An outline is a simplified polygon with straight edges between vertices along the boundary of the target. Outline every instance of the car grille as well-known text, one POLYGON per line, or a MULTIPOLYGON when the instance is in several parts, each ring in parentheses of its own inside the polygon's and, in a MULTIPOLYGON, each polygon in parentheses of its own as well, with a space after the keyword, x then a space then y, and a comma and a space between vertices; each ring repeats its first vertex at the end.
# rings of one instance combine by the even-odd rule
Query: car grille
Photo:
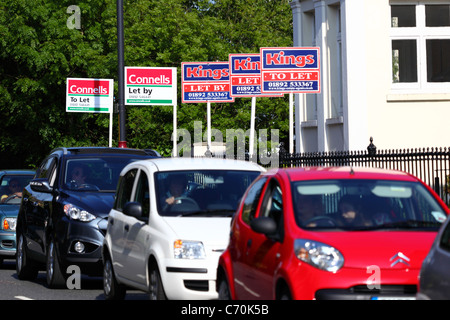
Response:
POLYGON ((207 280, 184 280, 184 284, 186 288, 190 290, 207 292, 209 289, 209 285, 207 280))
POLYGON ((6 249, 10 249, 14 248, 14 241, 12 240, 2 240, 1 242, 1 246, 6 249))

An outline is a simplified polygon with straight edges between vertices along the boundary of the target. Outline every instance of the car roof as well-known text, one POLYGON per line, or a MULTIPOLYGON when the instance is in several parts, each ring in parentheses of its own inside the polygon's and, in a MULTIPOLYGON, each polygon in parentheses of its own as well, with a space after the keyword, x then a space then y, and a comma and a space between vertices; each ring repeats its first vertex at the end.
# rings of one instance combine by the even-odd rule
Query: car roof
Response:
POLYGON ((52 150, 51 153, 60 153, 65 155, 88 154, 127 154, 149 156, 153 156, 157 157, 161 155, 152 149, 136 149, 128 148, 106 147, 61 147, 52 150))
POLYGON ((172 171, 183 170, 214 169, 237 170, 257 171, 262 172, 266 171, 264 168, 254 162, 239 160, 216 158, 201 158, 180 157, 160 158, 141 160, 132 163, 147 166, 156 166, 158 171, 172 171))
POLYGON ((4 174, 13 175, 27 175, 29 174, 34 175, 36 171, 31 169, 2 169, 4 170, 0 170, 0 175, 6 175, 4 174))
POLYGON ((292 181, 309 180, 338 179, 368 179, 391 180, 418 181, 418 179, 412 175, 405 172, 395 170, 376 168, 343 166, 341 167, 301 167, 291 168, 275 169, 275 172, 279 172, 286 175, 287 178, 292 181))

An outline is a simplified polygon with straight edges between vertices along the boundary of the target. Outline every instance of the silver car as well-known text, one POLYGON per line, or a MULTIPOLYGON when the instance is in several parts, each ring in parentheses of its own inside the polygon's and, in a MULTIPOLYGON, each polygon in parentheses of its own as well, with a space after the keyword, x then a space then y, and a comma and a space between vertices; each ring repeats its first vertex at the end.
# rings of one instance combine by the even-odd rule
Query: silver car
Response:
POLYGON ((450 299, 450 219, 447 219, 441 227, 429 252, 423 263, 419 276, 419 290, 416 297, 419 300, 428 300, 432 299, 441 300, 445 299, 446 300, 450 299))

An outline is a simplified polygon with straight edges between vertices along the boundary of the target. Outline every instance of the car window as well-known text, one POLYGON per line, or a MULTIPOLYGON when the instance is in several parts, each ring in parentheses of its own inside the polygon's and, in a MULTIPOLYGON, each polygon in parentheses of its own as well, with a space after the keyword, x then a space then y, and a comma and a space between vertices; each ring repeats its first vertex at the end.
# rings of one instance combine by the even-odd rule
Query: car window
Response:
POLYGON ((62 177, 63 188, 75 191, 89 191, 93 192, 97 191, 104 192, 114 192, 116 189, 119 175, 123 168, 129 163, 134 160, 129 157, 124 157, 104 155, 102 156, 90 156, 82 157, 80 156, 68 157, 65 164, 63 178, 62 177))
POLYGON ((450 252, 450 223, 447 223, 444 230, 443 231, 439 244, 440 247, 445 250, 449 252, 450 252))
POLYGON ((37 174, 37 178, 47 178, 51 184, 52 181, 52 177, 54 177, 55 170, 56 168, 56 164, 57 162, 56 157, 52 156, 46 159, 45 159, 39 168, 37 174))
POLYGON ((246 198, 244 200, 242 214, 242 219, 245 223, 250 224, 251 220, 255 217, 256 213, 257 206, 259 202, 262 191, 267 179, 266 177, 263 177, 257 181, 252 185, 248 191, 246 198))
POLYGON ((0 177, 0 203, 11 204, 15 204, 20 203, 21 193, 23 189, 29 182, 33 178, 33 174, 8 174, 0 177), (8 199, 8 197, 16 194, 17 198, 13 199, 8 199))
POLYGON ((268 186, 263 196, 261 207, 258 217, 267 217, 273 219, 278 227, 278 233, 281 237, 284 229, 283 222, 283 204, 282 191, 280 186, 278 182, 274 177, 269 182, 268 186))
POLYGON ((132 169, 129 171, 124 175, 120 177, 118 187, 114 208, 119 211, 122 211, 125 204, 128 202, 132 201, 131 199, 133 186, 138 169, 132 169))
POLYGON ((389 228, 387 229, 414 229, 437 230, 446 217, 445 213, 431 193, 419 182, 411 182, 380 180, 345 180, 300 181, 292 183, 292 196, 297 222, 301 227, 310 228, 324 228, 331 229, 342 228, 352 230, 389 228))
POLYGON ((149 217, 150 208, 149 195, 149 184, 147 175, 144 171, 140 171, 139 177, 136 188, 135 197, 135 201, 140 203, 142 206, 142 217, 149 217))
POLYGON ((156 172, 154 177, 158 210, 159 214, 165 216, 232 216, 235 212, 246 189, 260 173, 259 171, 221 170, 188 170, 184 171, 156 172))

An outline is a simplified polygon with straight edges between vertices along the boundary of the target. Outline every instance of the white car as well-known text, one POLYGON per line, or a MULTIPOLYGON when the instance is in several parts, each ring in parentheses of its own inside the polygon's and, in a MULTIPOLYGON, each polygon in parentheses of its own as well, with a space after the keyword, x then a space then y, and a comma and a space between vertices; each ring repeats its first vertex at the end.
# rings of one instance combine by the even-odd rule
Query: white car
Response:
POLYGON ((118 184, 115 203, 109 215, 107 233, 103 244, 104 280, 104 291, 107 299, 124 299, 126 286, 149 292, 150 299, 216 299, 218 296, 215 283, 219 257, 228 245, 231 217, 235 212, 246 189, 261 172, 266 170, 255 163, 225 159, 203 158, 161 158, 134 162, 126 166, 121 172, 118 184))

